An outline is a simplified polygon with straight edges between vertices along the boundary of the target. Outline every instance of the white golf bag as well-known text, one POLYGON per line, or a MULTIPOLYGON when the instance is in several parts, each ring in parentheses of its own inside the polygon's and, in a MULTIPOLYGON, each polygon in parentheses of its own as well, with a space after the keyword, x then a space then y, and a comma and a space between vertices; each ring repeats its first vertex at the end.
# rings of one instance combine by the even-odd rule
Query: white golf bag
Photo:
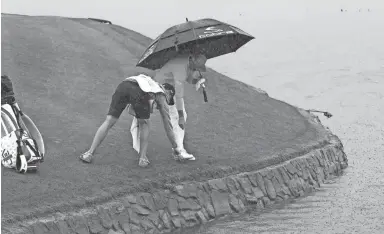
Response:
POLYGON ((33 171, 37 170, 40 163, 43 162, 45 151, 43 139, 39 131, 31 119, 27 115, 23 114, 16 103, 12 104, 2 104, 1 109, 1 162, 4 167, 9 168, 14 168, 21 173, 25 173, 28 171, 33 171))

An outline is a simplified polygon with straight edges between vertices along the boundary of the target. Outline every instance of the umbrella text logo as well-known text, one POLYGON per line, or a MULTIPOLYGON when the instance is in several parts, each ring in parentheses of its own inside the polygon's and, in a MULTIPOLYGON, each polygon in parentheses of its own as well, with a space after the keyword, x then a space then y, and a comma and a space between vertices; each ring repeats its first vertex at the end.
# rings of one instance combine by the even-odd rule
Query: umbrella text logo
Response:
POLYGON ((199 38, 205 38, 210 37, 224 35, 231 34, 235 33, 231 30, 225 31, 221 29, 219 29, 215 27, 209 27, 205 29, 204 34, 199 35, 199 38))

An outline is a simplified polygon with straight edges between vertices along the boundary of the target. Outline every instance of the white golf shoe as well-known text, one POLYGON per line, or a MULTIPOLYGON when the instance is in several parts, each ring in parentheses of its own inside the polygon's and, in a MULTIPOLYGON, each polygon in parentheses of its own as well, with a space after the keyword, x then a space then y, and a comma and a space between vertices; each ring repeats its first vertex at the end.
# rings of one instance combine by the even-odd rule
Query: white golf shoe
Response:
POLYGON ((195 158, 192 154, 186 153, 188 152, 184 149, 179 150, 175 149, 173 149, 173 156, 176 161, 194 161, 195 159, 195 158))

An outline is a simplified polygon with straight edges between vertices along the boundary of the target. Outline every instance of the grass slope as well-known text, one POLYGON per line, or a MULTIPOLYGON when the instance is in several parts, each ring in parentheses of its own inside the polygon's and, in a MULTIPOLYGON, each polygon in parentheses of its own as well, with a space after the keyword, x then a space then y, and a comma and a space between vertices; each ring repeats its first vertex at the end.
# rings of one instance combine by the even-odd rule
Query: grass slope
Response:
POLYGON ((251 87, 210 70, 207 75, 209 103, 204 103, 202 95, 189 87, 187 91, 186 105, 189 119, 187 125, 188 134, 187 147, 197 157, 197 161, 184 164, 176 163, 171 156, 171 146, 167 139, 158 113, 154 113, 148 156, 152 163, 150 168, 142 169, 137 166, 138 157, 132 146, 130 131, 131 118, 126 112, 103 143, 97 154, 93 165, 79 163, 78 156, 88 148, 97 128, 105 118, 112 93, 120 81, 134 72, 134 66, 151 39, 132 31, 116 25, 101 24, 91 20, 54 17, 37 17, 2 14, 2 74, 8 74, 12 79, 20 106, 36 123, 44 137, 47 151, 47 158, 37 174, 21 175, 12 170, 2 169, 2 221, 6 223, 28 216, 38 215, 55 210, 63 211, 108 199, 127 192, 144 191, 182 181, 207 179, 243 171, 258 169, 285 160, 280 154, 296 152, 311 143, 315 144, 322 136, 293 106, 258 93, 251 87))

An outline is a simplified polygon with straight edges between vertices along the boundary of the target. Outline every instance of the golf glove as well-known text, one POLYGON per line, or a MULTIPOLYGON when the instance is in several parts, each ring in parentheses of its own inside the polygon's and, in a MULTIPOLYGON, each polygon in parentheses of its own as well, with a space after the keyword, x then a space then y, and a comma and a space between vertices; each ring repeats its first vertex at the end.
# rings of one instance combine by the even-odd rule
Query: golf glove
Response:
POLYGON ((205 87, 204 84, 205 86, 206 79, 204 78, 200 79, 195 85, 195 88, 197 92, 201 87, 205 87))

